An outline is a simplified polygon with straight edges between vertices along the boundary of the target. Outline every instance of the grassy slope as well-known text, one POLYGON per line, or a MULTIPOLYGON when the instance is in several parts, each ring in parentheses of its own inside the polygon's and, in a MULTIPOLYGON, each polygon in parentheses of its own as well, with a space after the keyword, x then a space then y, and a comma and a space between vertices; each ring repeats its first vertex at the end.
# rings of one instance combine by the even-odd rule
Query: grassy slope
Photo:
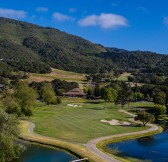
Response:
MULTIPOLYGON (((49 136, 62 139, 84 143, 91 139, 98 137, 109 135, 129 132, 134 131, 138 131, 144 129, 143 127, 132 127, 112 126, 100 122, 101 119, 116 119, 125 121, 128 119, 128 115, 123 114, 118 112, 118 109, 122 107, 115 106, 111 103, 100 103, 102 104, 85 103, 80 101, 78 104, 84 106, 82 107, 75 108, 69 107, 66 105, 71 102, 64 100, 64 102, 60 105, 55 106, 45 107, 42 105, 38 108, 34 109, 34 116, 30 120, 36 124, 35 132, 47 136, 49 136)), ((77 99, 75 99, 76 103, 77 99)))
POLYGON ((85 75, 80 73, 78 73, 67 71, 56 69, 52 68, 52 72, 48 74, 43 74, 31 73, 30 78, 29 76, 28 82, 36 81, 37 82, 47 81, 51 81, 55 79, 65 80, 66 81, 71 82, 73 81, 79 83, 79 85, 81 85, 83 80, 85 80, 85 75))

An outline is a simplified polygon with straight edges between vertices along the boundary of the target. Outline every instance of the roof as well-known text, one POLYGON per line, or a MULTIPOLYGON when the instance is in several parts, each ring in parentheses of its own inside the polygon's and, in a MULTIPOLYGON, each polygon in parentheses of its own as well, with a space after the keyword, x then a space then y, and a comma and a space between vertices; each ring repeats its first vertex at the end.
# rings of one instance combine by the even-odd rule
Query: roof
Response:
POLYGON ((83 91, 78 88, 74 88, 76 89, 73 89, 63 94, 66 95, 70 95, 70 96, 72 95, 75 96, 73 95, 78 96, 85 96, 86 94, 82 92, 83 91))
POLYGON ((3 88, 4 86, 4 84, 0 84, 0 88, 3 88))

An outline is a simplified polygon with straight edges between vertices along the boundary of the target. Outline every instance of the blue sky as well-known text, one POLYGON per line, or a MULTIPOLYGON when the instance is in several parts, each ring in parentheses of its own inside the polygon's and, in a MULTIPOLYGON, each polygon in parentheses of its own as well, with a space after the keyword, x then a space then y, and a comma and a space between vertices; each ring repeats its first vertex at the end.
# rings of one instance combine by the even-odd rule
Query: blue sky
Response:
POLYGON ((145 50, 152 51, 160 53, 168 54, 168 8, 168 0, 79 0, 11 0, 0 0, 0 17, 7 17, 25 21, 33 23, 44 26, 50 26, 75 35, 81 36, 93 42, 104 45, 104 46, 121 48, 131 50, 145 50))

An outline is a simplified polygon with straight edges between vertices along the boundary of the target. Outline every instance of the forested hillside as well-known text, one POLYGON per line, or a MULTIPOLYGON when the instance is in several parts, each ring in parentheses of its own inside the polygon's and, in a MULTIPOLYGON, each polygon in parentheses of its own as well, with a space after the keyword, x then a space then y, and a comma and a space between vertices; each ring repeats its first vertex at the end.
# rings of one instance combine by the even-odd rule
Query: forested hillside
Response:
POLYGON ((97 70, 92 64, 100 65, 101 59, 95 57, 87 56, 87 54, 106 52, 105 48, 99 45, 94 44, 82 38, 68 34, 52 28, 46 28, 24 22, 4 18, 0 18, 0 57, 6 64, 11 65, 14 69, 43 73, 50 72, 49 66, 67 70, 82 72, 89 72, 97 70))
POLYGON ((128 51, 120 49, 112 48, 106 48, 100 45, 95 44, 80 37, 68 34, 59 30, 47 27, 42 27, 32 24, 15 20, 3 18, 0 18, 0 67, 5 66, 6 71, 14 70, 19 70, 31 72, 42 73, 47 73, 51 71, 51 67, 71 71, 85 73, 96 73, 110 70, 114 69, 122 69, 126 71, 130 69, 139 69, 143 72, 148 73, 154 73, 168 75, 168 55, 161 55, 150 52, 136 51, 128 51))
POLYGON ((110 59, 115 63, 115 67, 119 69, 123 69, 126 71, 136 69, 140 70, 141 73, 152 73, 162 75, 162 74, 167 75, 168 75, 168 55, 166 55, 158 54, 147 51, 129 51, 113 48, 107 48, 108 52, 104 53, 100 55, 96 55, 97 57, 101 57, 103 59, 110 59))

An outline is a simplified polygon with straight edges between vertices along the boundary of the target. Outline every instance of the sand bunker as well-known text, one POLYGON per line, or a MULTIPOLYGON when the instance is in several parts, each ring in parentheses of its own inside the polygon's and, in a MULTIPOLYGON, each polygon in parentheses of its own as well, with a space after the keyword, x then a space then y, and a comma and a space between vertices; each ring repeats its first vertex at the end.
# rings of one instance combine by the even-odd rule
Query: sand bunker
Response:
POLYGON ((73 104, 67 104, 67 106, 74 107, 83 107, 81 105, 73 104))
POLYGON ((101 120, 101 122, 105 123, 109 123, 111 125, 124 126, 128 126, 132 124, 129 122, 125 122, 114 119, 113 119, 109 121, 105 120, 101 120))

